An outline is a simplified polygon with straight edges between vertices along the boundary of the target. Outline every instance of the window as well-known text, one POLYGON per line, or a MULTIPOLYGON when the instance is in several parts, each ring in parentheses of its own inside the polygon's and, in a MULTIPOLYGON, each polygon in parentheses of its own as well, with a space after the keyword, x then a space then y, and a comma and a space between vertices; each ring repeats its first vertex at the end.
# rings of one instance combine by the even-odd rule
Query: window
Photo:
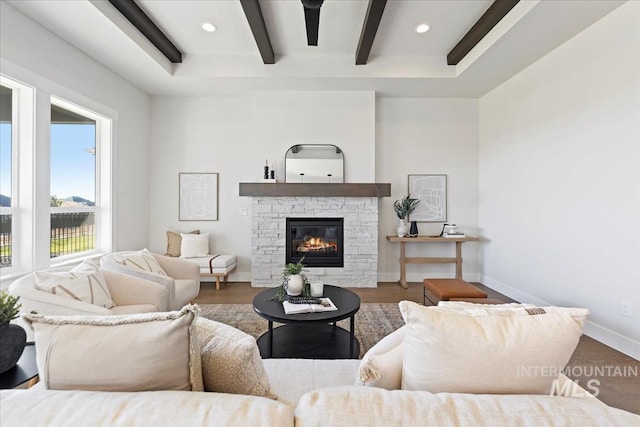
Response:
POLYGON ((13 113, 15 109, 13 106, 14 100, 12 88, 0 84, 0 268, 12 267, 12 238, 13 234, 12 223, 13 209, 12 205, 13 185, 14 179, 13 174, 14 168, 13 156, 14 150, 13 145, 13 113))
POLYGON ((57 105, 62 103, 52 98, 51 110, 50 161, 50 199, 51 215, 50 250, 51 258, 95 250, 96 182, 96 121, 83 115, 57 105))
MULTIPOLYGON (((64 92, 66 99, 80 100, 92 106, 91 110, 53 95, 49 88, 34 87, 0 74, 0 266, 2 279, 55 265, 73 261, 96 252, 110 252, 112 244, 111 172, 112 118, 118 114, 80 95, 56 85, 53 90, 64 92), (95 113, 94 108, 106 114, 95 113)), ((49 84, 44 80, 37 80, 43 86, 49 84)))

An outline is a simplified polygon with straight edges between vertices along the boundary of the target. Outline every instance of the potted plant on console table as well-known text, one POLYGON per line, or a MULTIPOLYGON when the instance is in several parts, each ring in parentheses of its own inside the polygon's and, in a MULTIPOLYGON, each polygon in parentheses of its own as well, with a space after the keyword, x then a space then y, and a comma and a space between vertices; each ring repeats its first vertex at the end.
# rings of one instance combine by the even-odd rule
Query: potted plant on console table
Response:
POLYGON ((394 201, 394 209, 396 214, 400 221, 397 230, 397 237, 403 237, 407 234, 409 229, 407 224, 406 217, 410 214, 415 210, 418 205, 420 201, 419 199, 411 198, 409 193, 407 196, 402 199, 394 201))

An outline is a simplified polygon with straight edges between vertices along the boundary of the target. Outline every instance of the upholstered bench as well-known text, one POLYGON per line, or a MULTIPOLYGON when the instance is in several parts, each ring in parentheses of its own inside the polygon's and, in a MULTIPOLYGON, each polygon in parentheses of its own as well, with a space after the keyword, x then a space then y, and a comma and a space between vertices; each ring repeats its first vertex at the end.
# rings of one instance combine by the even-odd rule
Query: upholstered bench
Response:
POLYGON ((200 270, 201 278, 215 278, 216 284, 216 289, 220 290, 220 281, 226 282, 228 275, 235 269, 237 264, 235 255, 222 254, 212 255, 212 254, 205 257, 187 258, 185 260, 196 263, 200 266, 200 270))
POLYGON ((434 306, 440 301, 447 301, 453 298, 487 298, 487 294, 471 284, 462 280, 456 279, 424 279, 423 294, 423 302, 426 306, 426 300, 430 301, 434 306))

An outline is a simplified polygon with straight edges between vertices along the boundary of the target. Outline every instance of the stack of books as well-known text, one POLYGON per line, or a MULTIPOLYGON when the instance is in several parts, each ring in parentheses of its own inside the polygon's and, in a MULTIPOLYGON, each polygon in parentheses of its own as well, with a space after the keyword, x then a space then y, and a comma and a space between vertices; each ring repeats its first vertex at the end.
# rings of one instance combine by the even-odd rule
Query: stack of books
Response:
POLYGON ((461 232, 455 232, 453 233, 443 233, 443 236, 441 237, 450 238, 463 238, 465 237, 465 233, 461 232))
POLYGON ((441 237, 450 238, 463 238, 465 237, 465 233, 459 230, 457 226, 454 224, 445 224, 441 233, 441 237))

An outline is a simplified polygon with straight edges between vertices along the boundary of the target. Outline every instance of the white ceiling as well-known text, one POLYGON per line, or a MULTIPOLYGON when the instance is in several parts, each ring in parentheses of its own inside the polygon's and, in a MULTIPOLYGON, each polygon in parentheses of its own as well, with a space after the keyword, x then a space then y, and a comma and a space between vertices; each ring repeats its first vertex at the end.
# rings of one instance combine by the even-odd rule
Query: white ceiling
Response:
POLYGON ((7 0, 11 5, 151 95, 248 95, 258 90, 373 90, 380 96, 423 97, 479 97, 549 52, 623 3, 616 0, 522 0, 458 66, 446 66, 446 55, 464 35, 491 4, 493 0, 388 0, 367 64, 355 66, 355 56, 368 0, 326 0, 321 8, 318 47, 307 47, 303 7, 299 0, 261 0, 260 4, 276 58, 276 64, 267 65, 263 63, 239 0, 137 0, 138 4, 183 53, 182 64, 172 64, 105 0, 7 0), (199 26, 207 20, 217 26, 217 32, 207 34, 199 26), (432 27, 426 34, 417 34, 413 29, 424 21, 432 27))

